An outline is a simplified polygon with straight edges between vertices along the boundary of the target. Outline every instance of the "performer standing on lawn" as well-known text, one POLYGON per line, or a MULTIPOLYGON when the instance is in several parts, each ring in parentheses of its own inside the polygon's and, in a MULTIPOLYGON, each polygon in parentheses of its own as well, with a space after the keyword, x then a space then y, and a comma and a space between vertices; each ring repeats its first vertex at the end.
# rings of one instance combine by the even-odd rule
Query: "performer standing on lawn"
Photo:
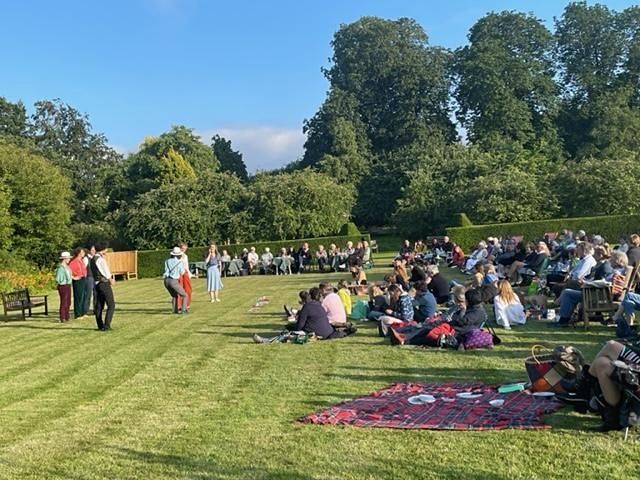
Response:
POLYGON ((95 291, 95 314, 98 330, 103 331, 110 331, 113 316, 115 309, 115 302, 112 287, 116 282, 110 271, 105 255, 108 246, 108 242, 101 242, 96 245, 96 253, 90 262, 90 267, 96 284, 95 291), (102 316, 105 305, 107 306, 104 322, 102 316))
POLYGON ((164 285, 172 297, 173 313, 187 313, 187 306, 188 302, 186 293, 179 281, 184 272, 184 266, 182 260, 182 251, 180 247, 174 247, 170 253, 170 257, 165 261, 163 279, 164 277, 164 285))
POLYGON ((220 301, 219 292, 223 285, 221 279, 221 258, 218 252, 217 247, 213 242, 209 248, 208 253, 205 259, 205 263, 207 270, 207 289, 209 293, 211 303, 218 302, 220 301))
MULTIPOLYGON (((182 252, 182 257, 181 257, 184 269, 184 271, 179 279, 179 283, 184 290, 187 296, 187 303, 186 310, 189 310, 191 306, 192 288, 191 279, 192 275, 189 266, 188 256, 187 256, 186 252, 188 248, 188 244, 184 242, 180 244, 180 248, 182 252)), ((177 305, 179 309, 182 308, 182 297, 177 297, 177 305)))
POLYGON ((65 251, 60 254, 60 263, 57 267, 55 277, 60 300, 60 308, 59 312, 60 318, 60 322, 67 322, 69 319, 69 313, 71 300, 72 280, 72 275, 68 264, 71 259, 70 253, 65 251))
POLYGON ((87 270, 84 261, 85 254, 82 247, 77 247, 73 252, 73 257, 69 264, 72 275, 73 303, 74 305, 74 316, 77 320, 86 314, 85 306, 86 284, 85 278, 87 273, 87 270))

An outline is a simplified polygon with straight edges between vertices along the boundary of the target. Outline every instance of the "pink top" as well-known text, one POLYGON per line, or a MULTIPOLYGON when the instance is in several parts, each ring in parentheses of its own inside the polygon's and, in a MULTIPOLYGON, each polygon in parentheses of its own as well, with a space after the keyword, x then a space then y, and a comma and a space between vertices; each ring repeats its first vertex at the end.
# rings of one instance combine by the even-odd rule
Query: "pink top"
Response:
POLYGON ((73 277, 86 277, 87 273, 87 268, 82 259, 80 258, 75 258, 70 261, 69 266, 73 277))
POLYGON ((338 294, 332 292, 327 295, 322 301, 322 305, 326 312, 330 323, 333 324, 343 324, 347 321, 345 308, 338 294))

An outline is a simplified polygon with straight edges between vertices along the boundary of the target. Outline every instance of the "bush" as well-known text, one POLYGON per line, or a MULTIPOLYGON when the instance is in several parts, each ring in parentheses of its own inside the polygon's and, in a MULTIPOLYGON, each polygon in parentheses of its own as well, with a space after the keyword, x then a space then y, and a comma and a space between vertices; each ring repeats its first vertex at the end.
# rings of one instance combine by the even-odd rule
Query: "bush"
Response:
MULTIPOLYGON (((341 236, 325 237, 276 241, 243 243, 227 245, 218 245, 219 251, 226 250, 232 256, 241 254, 242 250, 254 246, 259 254, 263 251, 265 247, 269 247, 274 255, 277 256, 279 250, 284 247, 287 248, 292 246, 297 249, 302 243, 307 242, 311 250, 315 252, 315 250, 320 243, 326 247, 332 243, 334 243, 339 246, 344 246, 347 241, 357 242, 364 238, 366 240, 370 240, 370 234, 363 234, 354 236, 341 236)), ((147 250, 138 252, 138 278, 147 278, 156 277, 162 275, 163 271, 164 260, 168 257, 169 252, 169 248, 161 250, 147 250)), ((208 247, 191 247, 187 253, 189 257, 190 261, 200 261, 205 258, 208 247)))
POLYGON ((623 236, 636 232, 640 232, 640 215, 613 215, 609 216, 567 218, 497 224, 475 225, 464 227, 450 227, 446 229, 447 235, 465 250, 476 244, 480 239, 485 239, 489 236, 505 236, 522 235, 525 239, 530 240, 542 238, 546 232, 557 232, 565 228, 575 231, 580 229, 584 230, 589 234, 600 234, 611 243, 615 243, 623 236))
POLYGON ((339 233, 340 236, 348 236, 353 237, 362 235, 361 234, 361 233, 357 226, 352 222, 350 222, 343 225, 340 230, 339 233))
POLYGON ((0 291, 5 292, 12 291, 19 289, 28 288, 31 293, 45 293, 51 291, 55 286, 55 282, 53 272, 46 270, 39 270, 25 260, 15 255, 4 251, 0 251, 0 287, 0 291))

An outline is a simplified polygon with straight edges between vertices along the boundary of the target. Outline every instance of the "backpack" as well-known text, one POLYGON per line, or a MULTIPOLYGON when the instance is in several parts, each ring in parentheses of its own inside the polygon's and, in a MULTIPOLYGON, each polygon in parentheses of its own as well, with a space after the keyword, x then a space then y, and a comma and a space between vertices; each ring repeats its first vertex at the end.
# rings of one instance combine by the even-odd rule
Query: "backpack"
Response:
POLYGON ((356 320, 362 320, 367 319, 369 312, 369 307, 367 302, 363 300, 358 300, 353 306, 349 318, 356 320))

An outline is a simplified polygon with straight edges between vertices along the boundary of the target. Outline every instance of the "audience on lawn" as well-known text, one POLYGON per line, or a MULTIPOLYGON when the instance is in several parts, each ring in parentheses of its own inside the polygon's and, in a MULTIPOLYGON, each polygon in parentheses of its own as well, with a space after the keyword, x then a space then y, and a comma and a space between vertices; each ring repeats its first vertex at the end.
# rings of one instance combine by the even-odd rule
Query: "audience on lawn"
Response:
POLYGON ((304 300, 302 307, 296 314, 296 321, 287 326, 287 331, 283 332, 275 337, 268 338, 262 337, 256 334, 252 337, 255 343, 273 343, 284 342, 290 339, 292 332, 303 332, 306 334, 312 334, 321 339, 332 339, 341 338, 356 332, 355 327, 348 325, 343 329, 336 329, 330 322, 326 311, 321 302, 323 301, 323 293, 319 287, 314 287, 309 290, 308 295, 304 292, 300 292, 300 298, 304 300))

